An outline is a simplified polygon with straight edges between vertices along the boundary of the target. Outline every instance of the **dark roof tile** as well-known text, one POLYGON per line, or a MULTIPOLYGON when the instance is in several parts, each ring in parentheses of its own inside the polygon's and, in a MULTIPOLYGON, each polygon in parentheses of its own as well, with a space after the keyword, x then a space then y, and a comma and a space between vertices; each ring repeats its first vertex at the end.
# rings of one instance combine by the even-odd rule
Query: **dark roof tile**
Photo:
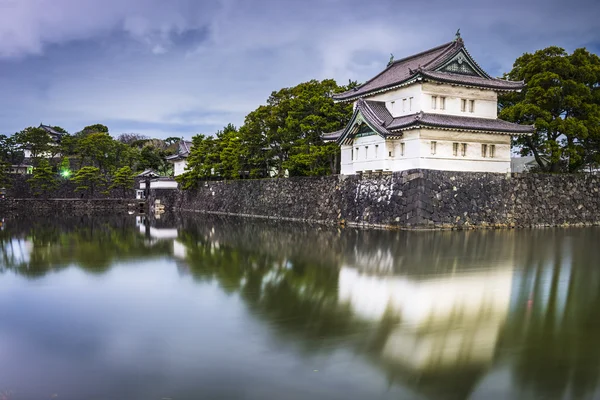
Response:
POLYGON ((511 134, 529 134, 534 132, 534 125, 522 125, 498 119, 493 119, 473 117, 467 117, 443 114, 423 113, 419 113, 395 118, 387 128, 391 130, 400 130, 418 126, 436 127, 450 129, 470 130, 511 134))
POLYGON ((392 62, 382 72, 363 84, 355 88, 333 96, 334 100, 343 101, 353 100, 376 92, 388 90, 418 78, 423 78, 437 81, 502 90, 517 90, 523 87, 523 82, 513 82, 492 78, 486 73, 479 66, 470 56, 461 38, 453 41, 414 55, 392 62), (476 71, 480 76, 456 74, 436 71, 438 68, 442 67, 461 51, 471 60, 476 71))

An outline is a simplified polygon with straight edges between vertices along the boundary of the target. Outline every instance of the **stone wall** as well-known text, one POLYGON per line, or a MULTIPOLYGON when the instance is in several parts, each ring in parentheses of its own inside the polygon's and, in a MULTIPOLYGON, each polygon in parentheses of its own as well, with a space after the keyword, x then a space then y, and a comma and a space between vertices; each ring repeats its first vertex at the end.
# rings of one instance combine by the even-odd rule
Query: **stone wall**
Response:
MULTIPOLYGON (((93 195, 87 191, 76 191, 77 184, 71 181, 60 180, 56 188, 37 195, 28 181, 31 177, 31 175, 10 174, 9 181, 6 187, 6 197, 16 199, 43 198, 63 199, 68 198, 86 199, 119 198, 124 198, 135 199, 135 191, 132 187, 124 193, 122 189, 117 189, 109 190, 108 193, 103 193, 107 188, 101 188, 96 190, 93 195)), ((140 184, 136 182, 137 188, 140 184)))
POLYGON ((151 201, 158 197, 168 209, 261 217, 265 218, 315 221, 324 223, 403 228, 447 228, 551 226, 585 224, 600 225, 600 177, 583 175, 549 175, 527 174, 516 176, 501 174, 420 170, 413 170, 395 173, 364 176, 341 176, 213 182, 202 183, 196 190, 151 193, 151 201))
POLYGON ((124 191, 120 189, 112 190, 105 194, 104 189, 97 189, 93 195, 86 191, 76 191, 77 184, 70 181, 61 181, 56 188, 37 194, 28 182, 30 175, 9 175, 9 183, 5 186, 6 190, 5 200, 0 200, 0 211, 7 211, 23 210, 46 211, 105 211, 124 212, 135 207, 135 193, 134 188, 124 191))

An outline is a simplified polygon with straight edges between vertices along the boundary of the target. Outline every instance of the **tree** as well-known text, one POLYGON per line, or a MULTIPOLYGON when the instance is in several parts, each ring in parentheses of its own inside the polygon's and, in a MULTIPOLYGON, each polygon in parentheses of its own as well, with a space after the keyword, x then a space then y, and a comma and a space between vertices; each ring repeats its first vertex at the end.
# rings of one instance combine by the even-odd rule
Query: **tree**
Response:
POLYGON ((78 185, 74 191, 80 191, 85 190, 89 192, 90 196, 93 196, 96 190, 97 189, 105 185, 106 181, 99 168, 91 166, 85 166, 78 170, 73 179, 74 182, 78 185))
POLYGON ((141 141, 145 141, 151 139, 147 136, 142 134, 132 133, 124 133, 120 135, 119 135, 117 139, 120 142, 128 145, 132 145, 135 142, 141 141))
POLYGON ((29 150, 31 155, 29 156, 34 160, 34 164, 38 162, 39 158, 48 156, 52 149, 52 140, 46 131, 38 127, 29 127, 15 134, 16 141, 20 145, 22 150, 29 150))
POLYGON ((108 133, 109 131, 108 127, 104 125, 100 124, 95 124, 93 125, 87 126, 83 128, 82 133, 86 135, 92 133, 108 133))
MULTIPOLYGON (((338 146, 325 145, 321 138, 322 134, 343 128, 348 122, 352 114, 352 104, 340 103, 333 103, 332 94, 349 89, 346 87, 339 87, 333 79, 320 81, 314 80, 300 84, 291 88, 284 88, 271 94, 265 106, 261 106, 246 117, 244 126, 240 130, 243 148, 242 159, 251 176, 260 177, 275 171, 279 176, 283 176, 286 169, 293 175, 322 175, 336 172, 336 162, 339 152, 338 146)), ((348 85, 356 85, 353 81, 348 85)))
POLYGON ((122 189, 123 197, 126 197, 127 191, 132 189, 134 186, 134 176, 132 171, 129 166, 124 166, 117 170, 114 176, 111 184, 109 189, 122 189))
POLYGON ((194 187, 198 181, 202 181, 212 179, 216 177, 215 173, 218 166, 219 154, 218 141, 211 137, 200 134, 193 137, 192 143, 193 143, 192 149, 188 158, 187 170, 184 174, 180 175, 176 178, 178 182, 182 184, 182 188, 187 189, 194 187))
POLYGON ((11 165, 16 165, 22 163, 24 159, 24 155, 23 151, 17 141, 15 136, 8 137, 5 135, 0 135, 0 160, 1 160, 11 165))
POLYGON ((58 182, 56 176, 51 167, 47 159, 41 159, 38 164, 38 166, 34 168, 32 177, 28 180, 36 196, 42 193, 48 194, 49 191, 54 189, 58 186, 58 182))
POLYGON ((86 161, 91 162, 93 166, 97 166, 101 172, 106 172, 116 167, 116 151, 117 147, 116 143, 108 133, 97 132, 89 134, 79 140, 78 146, 78 150, 81 160, 81 164, 84 165, 86 161))
POLYGON ((499 97, 500 118, 514 122, 529 124, 535 124, 535 133, 530 137, 521 137, 515 141, 522 155, 534 155, 542 171, 549 172, 576 171, 586 164, 592 162, 600 162, 600 58, 583 48, 578 49, 569 55, 564 49, 557 47, 548 47, 533 54, 525 53, 514 62, 513 69, 505 76, 513 80, 523 80, 527 86, 519 93, 510 93, 499 97))

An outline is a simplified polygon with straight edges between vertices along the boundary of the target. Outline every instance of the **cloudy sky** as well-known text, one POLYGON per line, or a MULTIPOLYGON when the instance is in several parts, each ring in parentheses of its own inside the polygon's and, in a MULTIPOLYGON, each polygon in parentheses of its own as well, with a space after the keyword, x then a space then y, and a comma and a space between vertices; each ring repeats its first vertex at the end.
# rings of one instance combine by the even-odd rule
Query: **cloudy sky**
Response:
POLYGON ((188 138, 197 133, 210 134, 230 122, 240 126, 245 115, 264 102, 271 91, 312 79, 335 78, 340 84, 352 80, 365 81, 385 67, 391 52, 398 58, 450 41, 458 27, 470 52, 489 74, 498 76, 509 69, 517 56, 551 45, 558 45, 570 51, 583 46, 600 54, 600 2, 593 0, 556 1, 552 0, 405 1, 401 0, 26 0, 0 0, 0 133, 11 134, 27 126, 42 123, 61 126, 73 133, 92 123, 106 124, 115 136, 124 132, 135 132, 157 137, 175 136, 188 138))

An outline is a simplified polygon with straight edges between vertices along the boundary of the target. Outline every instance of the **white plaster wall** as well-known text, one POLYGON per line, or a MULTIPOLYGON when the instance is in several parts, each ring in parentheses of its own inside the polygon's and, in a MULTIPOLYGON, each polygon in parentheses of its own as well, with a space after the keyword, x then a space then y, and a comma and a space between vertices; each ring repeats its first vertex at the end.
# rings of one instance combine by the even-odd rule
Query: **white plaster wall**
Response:
POLYGON ((485 90, 427 82, 422 84, 422 108, 424 112, 446 114, 462 116, 490 118, 497 118, 497 96, 496 92, 489 90, 485 90), (461 99, 475 100, 475 105, 474 112, 470 112, 467 103, 467 111, 461 111, 461 99), (439 109, 439 99, 440 95, 446 97, 446 103, 444 111, 439 109), (434 95, 438 96, 437 108, 433 110, 431 96, 434 95))
POLYGON ((388 141, 388 146, 392 147, 393 145, 394 150, 390 159, 388 165, 390 171, 399 171, 420 168, 420 161, 421 151, 419 137, 419 131, 417 130, 405 131, 403 138, 398 140, 388 141), (404 155, 402 155, 400 149, 401 143, 404 143, 404 155))
POLYGON ((366 100, 381 101, 386 102, 386 106, 392 115, 395 117, 417 113, 422 110, 422 92, 420 83, 416 83, 411 85, 386 92, 367 97, 366 100), (402 105, 402 99, 407 98, 406 106, 403 112, 402 105), (409 107, 409 98, 413 96, 412 107, 409 107), (392 101, 395 103, 392 105, 392 101))
POLYGON ((385 139, 378 135, 372 135, 370 136, 360 137, 354 140, 353 146, 354 148, 354 161, 350 164, 342 165, 341 174, 353 174, 357 172, 385 170, 388 170, 387 159, 387 152, 385 139), (375 146, 378 146, 377 150, 377 154, 375 154, 375 146), (366 149, 368 146, 368 152, 366 149))
POLYGON ((455 171, 485 172, 504 173, 510 172, 510 136, 479 133, 458 132, 426 129, 421 129, 419 142, 421 155, 419 168, 425 169, 455 171), (481 144, 488 144, 488 157, 483 157, 481 144), (467 143, 467 154, 463 157, 460 147, 462 143, 467 143), (489 145, 495 145, 495 153, 494 158, 489 157, 489 145), (436 155, 431 154, 431 141, 436 141, 436 155), (453 143, 459 143, 458 155, 454 157, 453 143))
POLYGON ((402 171, 412 169, 423 169, 457 171, 503 173, 510 172, 510 136, 482 133, 459 132, 430 129, 417 129, 406 131, 401 139, 386 141, 378 135, 368 136, 355 139, 353 146, 344 146, 342 150, 341 174, 348 175, 368 171, 402 171), (486 158, 482 156, 482 144, 488 144, 488 153, 486 158), (436 152, 432 155, 431 148, 431 141, 436 141, 436 152), (466 156, 462 156, 462 143, 467 143, 466 156), (495 146, 494 158, 489 157, 491 144, 495 146), (459 144, 458 152, 455 157, 453 146, 454 142, 459 144), (375 157, 375 145, 379 145, 377 157, 375 157), (401 143, 404 143, 404 155, 400 149, 401 143), (368 157, 364 151, 368 145, 368 157))
POLYGON ((187 166, 187 160, 178 160, 173 163, 174 165, 174 176, 176 176, 180 175, 184 173, 187 166))
POLYGON ((150 189, 177 189, 178 185, 177 181, 172 180, 174 181, 169 180, 169 181, 160 180, 158 181, 151 181, 150 184, 150 189))
POLYGON ((352 155, 352 150, 353 146, 345 145, 341 145, 340 166, 340 173, 344 175, 349 175, 354 174, 352 155))

